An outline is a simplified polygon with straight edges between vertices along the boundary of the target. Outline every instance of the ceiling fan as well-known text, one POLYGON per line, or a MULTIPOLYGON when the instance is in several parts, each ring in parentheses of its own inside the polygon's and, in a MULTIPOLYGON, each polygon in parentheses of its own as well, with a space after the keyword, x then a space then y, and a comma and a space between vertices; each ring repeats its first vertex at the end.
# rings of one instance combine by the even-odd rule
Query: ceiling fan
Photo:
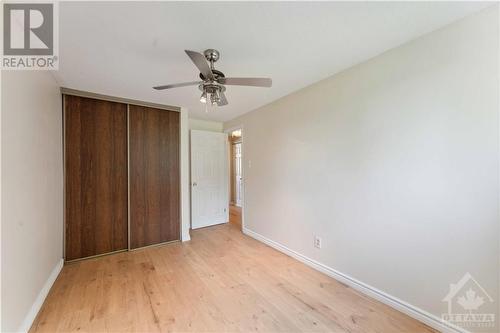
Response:
POLYGON ((225 85, 253 86, 256 87, 272 87, 272 82, 271 78, 240 78, 238 77, 226 78, 223 72, 215 69, 214 63, 218 61, 220 57, 219 51, 214 49, 206 49, 203 54, 193 51, 185 50, 186 53, 193 62, 200 72, 199 76, 202 81, 196 81, 158 86, 152 87, 157 90, 161 90, 180 87, 197 85, 202 92, 200 102, 216 106, 223 106, 228 104, 225 94, 226 89, 225 85))

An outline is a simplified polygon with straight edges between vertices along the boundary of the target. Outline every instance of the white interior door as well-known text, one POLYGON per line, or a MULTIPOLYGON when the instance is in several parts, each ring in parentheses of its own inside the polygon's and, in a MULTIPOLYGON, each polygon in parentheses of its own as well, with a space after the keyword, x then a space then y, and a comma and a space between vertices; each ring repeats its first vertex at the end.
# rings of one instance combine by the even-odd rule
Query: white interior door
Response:
POLYGON ((234 160, 235 180, 234 178, 235 184, 235 204, 240 207, 241 207, 242 188, 242 175, 241 152, 241 143, 236 143, 234 146, 234 160))
POLYGON ((220 133, 195 130, 191 130, 191 197, 192 219, 192 228, 194 229, 222 223, 226 223, 229 219, 228 204, 228 186, 227 153, 228 141, 226 133, 220 133))

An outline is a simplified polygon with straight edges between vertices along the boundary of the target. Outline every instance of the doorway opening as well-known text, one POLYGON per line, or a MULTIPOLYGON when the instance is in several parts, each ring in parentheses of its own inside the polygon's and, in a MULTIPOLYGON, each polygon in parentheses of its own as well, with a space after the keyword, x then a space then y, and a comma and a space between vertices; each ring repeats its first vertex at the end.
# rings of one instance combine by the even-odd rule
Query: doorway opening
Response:
POLYGON ((242 128, 237 128, 229 131, 228 135, 229 145, 229 165, 230 163, 229 172, 230 183, 229 198, 229 222, 240 229, 242 229, 243 191, 243 176, 242 153, 243 155, 242 146, 242 128))

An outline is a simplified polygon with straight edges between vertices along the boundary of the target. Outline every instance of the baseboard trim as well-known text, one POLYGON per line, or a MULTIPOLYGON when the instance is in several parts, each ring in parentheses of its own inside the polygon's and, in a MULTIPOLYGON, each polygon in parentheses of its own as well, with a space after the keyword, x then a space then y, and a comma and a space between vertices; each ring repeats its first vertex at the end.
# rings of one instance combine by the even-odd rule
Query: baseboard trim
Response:
POLYGON ((52 286, 56 280, 63 267, 64 263, 64 259, 61 258, 52 271, 44 285, 40 291, 29 311, 24 320, 21 326, 18 330, 18 332, 28 332, 30 329, 47 296, 52 286))
POLYGON ((388 294, 378 289, 364 283, 334 269, 307 257, 279 243, 265 237, 247 228, 242 228, 243 233, 289 256, 294 258, 303 263, 339 281, 360 292, 385 304, 429 326, 442 332, 451 333, 471 333, 463 328, 442 321, 439 317, 388 294))
POLYGON ((189 231, 185 233, 182 233, 181 242, 186 242, 191 240, 190 236, 189 231))

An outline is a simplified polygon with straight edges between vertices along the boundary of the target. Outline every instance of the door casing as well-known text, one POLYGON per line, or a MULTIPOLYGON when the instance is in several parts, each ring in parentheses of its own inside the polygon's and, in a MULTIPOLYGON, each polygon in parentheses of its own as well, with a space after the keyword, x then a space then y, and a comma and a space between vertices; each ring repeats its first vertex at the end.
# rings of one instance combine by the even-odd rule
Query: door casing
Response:
MULTIPOLYGON (((226 135, 230 135, 230 133, 236 130, 241 130, 241 136, 240 140, 241 146, 241 179, 242 177, 241 186, 241 192, 240 196, 241 202, 241 227, 243 232, 245 229, 245 197, 246 199, 245 190, 245 181, 246 183, 245 168, 246 163, 245 156, 245 144, 244 135, 245 137, 244 126, 241 124, 225 129, 224 132, 226 135)), ((228 157, 228 164, 230 160, 228 157)), ((233 175, 229 175, 230 178, 233 175)))

